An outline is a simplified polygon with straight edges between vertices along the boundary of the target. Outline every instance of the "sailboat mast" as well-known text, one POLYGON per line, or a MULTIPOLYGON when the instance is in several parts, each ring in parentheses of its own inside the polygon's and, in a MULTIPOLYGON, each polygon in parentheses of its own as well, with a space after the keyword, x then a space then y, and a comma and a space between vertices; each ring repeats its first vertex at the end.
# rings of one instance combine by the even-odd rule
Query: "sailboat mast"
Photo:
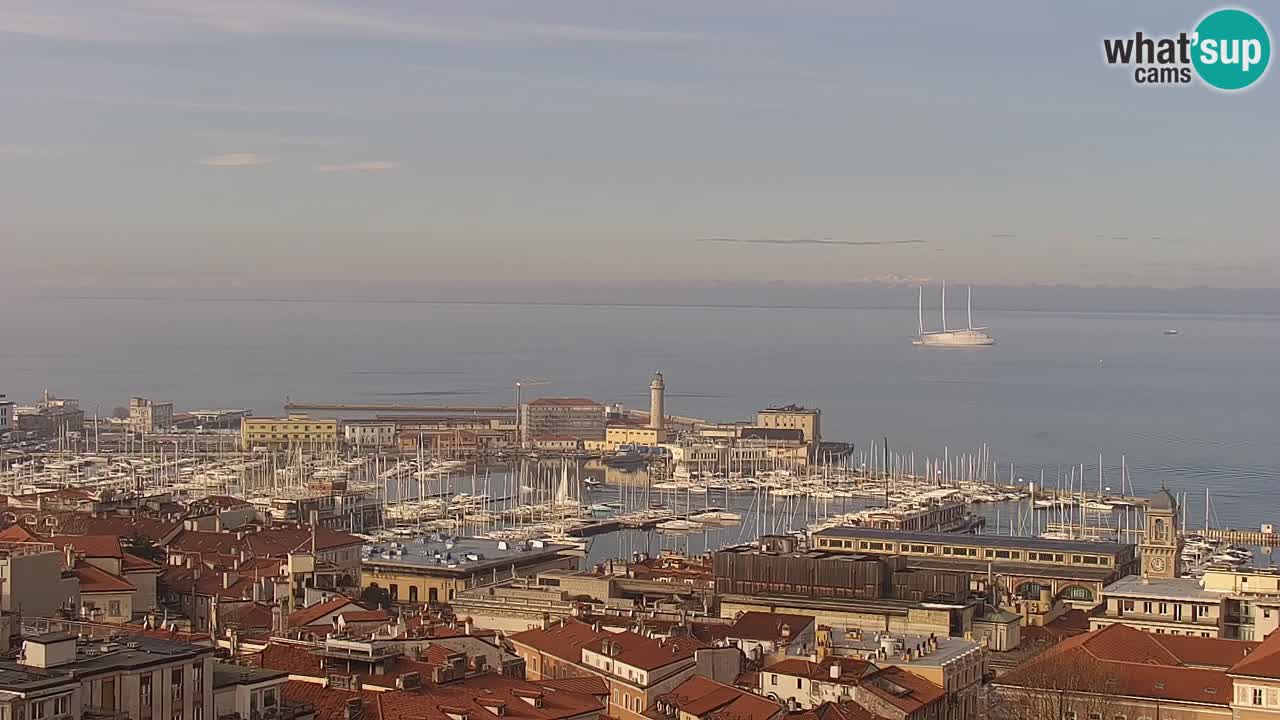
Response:
POLYGON ((941 311, 942 331, 945 333, 947 329, 946 324, 946 315, 945 304, 946 294, 945 281, 942 282, 941 301, 941 311))
POLYGON ((967 316, 968 328, 971 329, 973 328, 972 321, 972 310, 971 305, 972 289, 969 285, 967 295, 967 316))
POLYGON ((923 286, 918 286, 918 334, 922 336, 924 334, 923 325, 923 286))

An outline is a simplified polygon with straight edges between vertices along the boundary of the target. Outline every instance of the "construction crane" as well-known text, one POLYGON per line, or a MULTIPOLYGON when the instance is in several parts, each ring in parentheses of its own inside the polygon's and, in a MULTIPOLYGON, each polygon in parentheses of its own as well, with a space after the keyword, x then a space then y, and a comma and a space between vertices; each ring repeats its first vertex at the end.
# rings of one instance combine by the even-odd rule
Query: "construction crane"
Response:
POLYGON ((522 420, 522 412, 523 392, 524 388, 546 385, 550 384, 550 381, 544 378, 517 378, 513 383, 515 394, 515 406, 516 410, 515 417, 517 436, 519 446, 523 448, 525 443, 524 430, 524 426, 522 420))

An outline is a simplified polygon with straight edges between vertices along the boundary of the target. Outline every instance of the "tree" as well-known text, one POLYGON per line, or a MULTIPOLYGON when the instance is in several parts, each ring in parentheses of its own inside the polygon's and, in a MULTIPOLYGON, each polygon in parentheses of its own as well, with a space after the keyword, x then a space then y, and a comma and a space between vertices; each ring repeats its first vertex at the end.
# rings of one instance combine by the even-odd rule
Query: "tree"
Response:
POLYGON ((361 593, 361 600, 367 605, 371 605, 381 609, 388 610, 391 608, 392 604, 389 591, 374 584, 372 584, 361 593))
POLYGON ((112 412, 112 418, 119 419, 129 419, 129 410, 123 406, 116 406, 112 412))
POLYGON ((123 550, 134 555, 155 563, 164 564, 166 559, 166 552, 163 548, 157 547, 151 539, 138 535, 127 537, 122 537, 120 541, 123 550))
POLYGON ((1120 709, 1117 697, 1121 679, 1108 663, 1069 652, 1033 659, 995 681, 987 716, 993 720, 1063 720, 1069 711, 1082 720, 1092 717, 1112 718, 1120 709))

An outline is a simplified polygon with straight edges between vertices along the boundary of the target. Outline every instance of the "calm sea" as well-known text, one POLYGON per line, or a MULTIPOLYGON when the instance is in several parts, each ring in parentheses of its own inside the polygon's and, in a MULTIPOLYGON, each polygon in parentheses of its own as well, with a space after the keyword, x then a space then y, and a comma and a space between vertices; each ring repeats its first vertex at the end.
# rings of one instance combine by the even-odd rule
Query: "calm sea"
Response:
POLYGON ((278 413, 285 399, 350 402, 496 403, 512 401, 511 380, 522 376, 550 380, 530 394, 582 396, 644 408, 652 372, 665 373, 670 413, 726 420, 747 419, 760 407, 792 402, 822 408, 825 437, 866 447, 887 437, 892 451, 934 455, 974 451, 986 443, 1003 468, 1029 480, 1081 462, 1092 480, 1101 452, 1108 486, 1117 483, 1122 455, 1139 494, 1165 485, 1188 496, 1188 524, 1203 523, 1205 488, 1209 488, 1217 522, 1242 527, 1280 520, 1280 383, 1275 375, 1280 351, 1280 315, 982 312, 1000 344, 981 350, 921 349, 908 344, 915 325, 914 310, 549 306, 337 302, 49 299, 0 305, 0 392, 19 402, 34 401, 43 387, 107 414, 134 394, 174 401, 179 408, 249 408, 259 415, 278 413))

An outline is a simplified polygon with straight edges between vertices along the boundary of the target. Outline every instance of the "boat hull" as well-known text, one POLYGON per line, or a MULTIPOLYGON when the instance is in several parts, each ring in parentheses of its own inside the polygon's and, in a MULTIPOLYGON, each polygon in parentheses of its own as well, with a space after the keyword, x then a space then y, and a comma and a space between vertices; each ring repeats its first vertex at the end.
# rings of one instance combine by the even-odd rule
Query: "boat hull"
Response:
POLYGON ((933 332, 920 335, 912 340, 913 345, 929 347, 980 347, 991 346, 995 344, 995 339, 984 332, 973 330, 961 330, 957 331, 933 332))

